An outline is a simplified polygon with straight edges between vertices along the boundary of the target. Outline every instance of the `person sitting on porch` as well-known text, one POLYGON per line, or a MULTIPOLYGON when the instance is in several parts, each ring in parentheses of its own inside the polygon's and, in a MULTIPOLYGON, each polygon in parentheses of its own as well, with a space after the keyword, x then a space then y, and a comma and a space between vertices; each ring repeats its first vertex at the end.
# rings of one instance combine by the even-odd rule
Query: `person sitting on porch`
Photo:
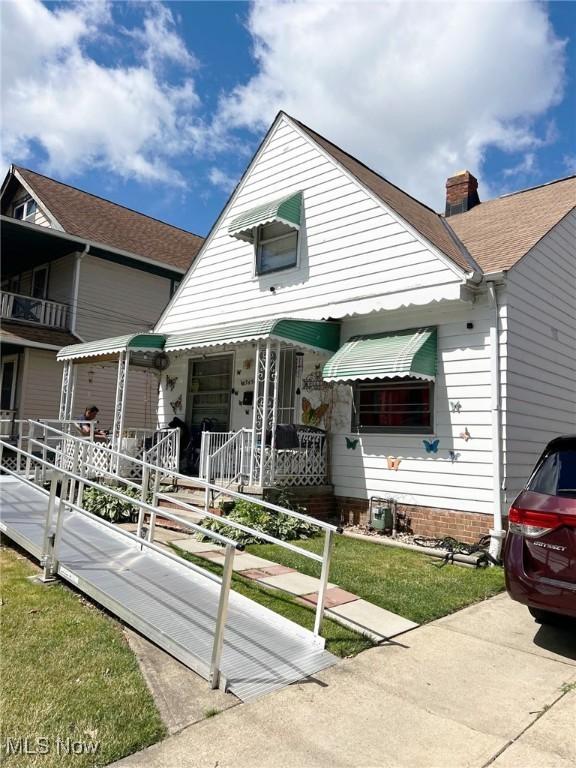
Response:
MULTIPOLYGON (((83 435, 90 436, 91 432, 91 425, 85 422, 93 421, 96 417, 99 411, 98 407, 95 405, 86 408, 83 415, 76 420, 79 422, 84 422, 77 425, 78 429, 83 435)), ((104 430, 94 430, 94 439, 101 442, 107 440, 108 436, 104 430)))

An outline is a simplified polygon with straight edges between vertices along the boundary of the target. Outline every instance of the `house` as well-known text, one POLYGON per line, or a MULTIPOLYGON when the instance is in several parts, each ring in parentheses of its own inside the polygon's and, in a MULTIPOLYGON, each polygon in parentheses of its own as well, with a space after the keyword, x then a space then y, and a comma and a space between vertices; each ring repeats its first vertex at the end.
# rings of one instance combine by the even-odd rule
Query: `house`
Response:
MULTIPOLYGON (((1 189, 2 284, 0 310, 1 320, 2 364, 0 384, 3 435, 14 431, 13 420, 33 418, 56 419, 59 415, 62 367, 56 360, 56 352, 67 344, 85 342, 106 336, 131 334, 152 328, 202 244, 202 238, 24 168, 12 165, 1 189)), ((100 406, 100 427, 111 428, 117 371, 98 357, 79 372, 72 412, 77 417, 93 402, 100 406)), ((131 376, 130 406, 126 424, 155 428, 158 381, 149 368, 142 367, 131 376)))
MULTIPOLYGON (((394 498, 416 533, 451 535, 469 542, 492 530, 492 552, 498 552, 503 533, 505 512, 549 437, 576 429, 576 213, 576 177, 480 203, 475 177, 465 171, 447 179, 445 215, 439 215, 300 122, 280 112, 154 329, 153 343, 162 344, 169 367, 161 380, 159 423, 179 413, 191 428, 203 429, 199 474, 221 484, 241 485, 253 493, 288 484, 314 514, 337 514, 346 522, 366 521, 371 497, 394 498)), ((61 351, 62 359, 86 364, 82 345, 61 351)))

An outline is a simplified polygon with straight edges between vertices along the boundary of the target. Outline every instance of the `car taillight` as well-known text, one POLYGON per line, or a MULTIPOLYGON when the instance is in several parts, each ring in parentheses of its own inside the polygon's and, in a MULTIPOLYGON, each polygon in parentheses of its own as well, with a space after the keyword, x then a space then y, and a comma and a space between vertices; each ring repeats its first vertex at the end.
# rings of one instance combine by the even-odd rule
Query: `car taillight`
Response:
POLYGON ((511 532, 518 533, 530 538, 535 538, 563 525, 572 527, 576 527, 576 515, 567 515, 550 512, 535 511, 519 507, 511 506, 509 513, 509 528, 511 532))

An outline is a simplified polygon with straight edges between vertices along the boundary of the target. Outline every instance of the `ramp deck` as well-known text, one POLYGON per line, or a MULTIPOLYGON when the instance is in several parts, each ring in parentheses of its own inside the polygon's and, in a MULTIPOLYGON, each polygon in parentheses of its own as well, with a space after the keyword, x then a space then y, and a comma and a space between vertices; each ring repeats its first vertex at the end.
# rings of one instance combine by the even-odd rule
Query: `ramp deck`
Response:
MULTIPOLYGON (((65 514, 59 561, 58 575, 69 582, 208 680, 220 586, 211 579, 138 544, 120 532, 111 529, 75 511, 67 510, 65 514)), ((311 675, 336 663, 336 658, 321 647, 312 633, 232 590, 230 594, 221 667, 227 689, 243 701, 248 701, 311 675)), ((0 530, 36 558, 41 556, 49 494, 13 476, 0 476, 0 530)))

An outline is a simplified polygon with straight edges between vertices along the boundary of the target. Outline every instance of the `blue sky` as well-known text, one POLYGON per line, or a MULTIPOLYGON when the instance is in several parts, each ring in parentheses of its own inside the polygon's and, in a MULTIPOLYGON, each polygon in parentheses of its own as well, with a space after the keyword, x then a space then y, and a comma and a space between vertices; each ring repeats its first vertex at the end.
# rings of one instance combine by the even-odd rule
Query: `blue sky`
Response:
POLYGON ((576 44, 576 3, 490 2, 421 3, 273 1, 259 2, 120 2, 42 3, 38 0, 5 0, 0 6, 3 35, 3 166, 16 162, 199 234, 207 233, 278 109, 285 109, 436 209, 442 209, 444 178, 465 166, 479 177, 481 200, 576 172, 576 44))

